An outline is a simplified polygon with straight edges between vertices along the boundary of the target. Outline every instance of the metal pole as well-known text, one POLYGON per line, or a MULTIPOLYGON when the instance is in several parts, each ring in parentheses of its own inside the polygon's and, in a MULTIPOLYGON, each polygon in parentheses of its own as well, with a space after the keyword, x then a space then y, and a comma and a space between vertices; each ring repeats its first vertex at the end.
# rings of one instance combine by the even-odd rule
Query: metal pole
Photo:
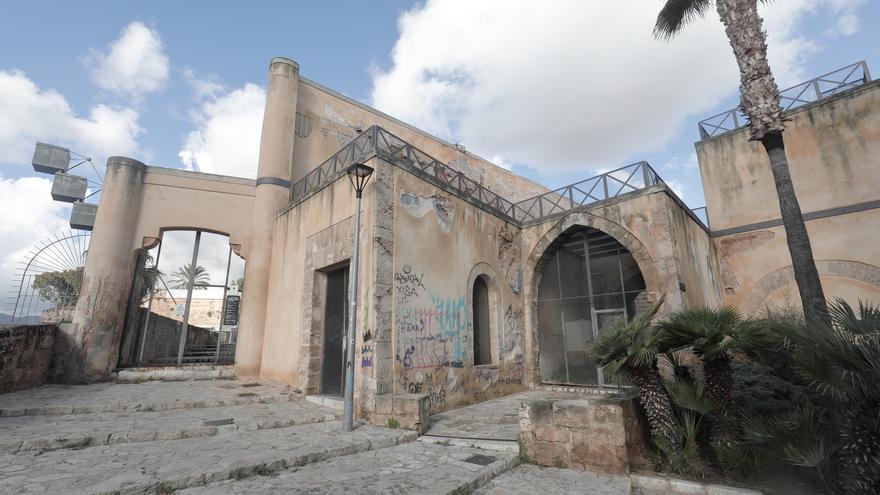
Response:
POLYGON ((358 282, 359 254, 360 221, 361 211, 361 194, 359 190, 356 195, 356 204, 354 246, 350 286, 350 303, 346 355, 343 430, 347 432, 353 429, 354 362, 356 339, 356 317, 358 282))
POLYGON ((201 231, 196 231, 191 264, 190 265, 191 271, 187 287, 187 294, 182 324, 181 337, 178 352, 178 366, 181 366, 183 358, 188 330, 188 323, 195 277, 195 269, 197 265, 201 231))

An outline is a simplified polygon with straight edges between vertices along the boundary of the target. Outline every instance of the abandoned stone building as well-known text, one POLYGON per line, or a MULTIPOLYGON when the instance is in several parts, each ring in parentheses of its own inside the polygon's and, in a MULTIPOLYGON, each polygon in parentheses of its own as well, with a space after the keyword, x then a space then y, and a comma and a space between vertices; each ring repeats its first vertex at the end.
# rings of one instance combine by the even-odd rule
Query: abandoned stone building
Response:
MULTIPOLYGON (((605 380, 583 346, 610 324, 665 296, 664 312, 686 307, 730 304, 748 316, 768 307, 798 304, 772 177, 764 150, 749 139, 735 111, 701 124, 703 134, 696 147, 707 203, 705 222, 687 207, 644 161, 552 191, 446 142, 301 76, 296 61, 278 57, 271 61, 256 180, 148 166, 132 158, 110 157, 93 231, 83 283, 72 323, 64 326, 65 351, 59 365, 71 380, 102 380, 117 368, 191 362, 197 346, 223 346, 239 377, 278 382, 308 395, 340 395, 350 262, 354 245, 354 193, 344 170, 355 162, 375 169, 363 194, 356 337, 355 416, 382 425, 390 414, 425 409, 431 413, 511 393, 540 384, 603 386, 605 380), (142 298, 150 267, 161 263, 163 241, 174 232, 188 232, 193 262, 206 238, 222 239, 231 263, 241 263, 244 274, 240 317, 229 321, 236 331, 201 342, 184 337, 192 299, 181 292, 182 311, 163 310, 142 298), (156 339, 171 339, 170 349, 157 351, 156 339), (158 330, 165 320, 174 322, 170 330, 158 330)), ((866 70, 859 81, 843 83, 788 111, 787 152, 827 296, 880 301, 880 174, 880 83, 870 81, 866 70)))

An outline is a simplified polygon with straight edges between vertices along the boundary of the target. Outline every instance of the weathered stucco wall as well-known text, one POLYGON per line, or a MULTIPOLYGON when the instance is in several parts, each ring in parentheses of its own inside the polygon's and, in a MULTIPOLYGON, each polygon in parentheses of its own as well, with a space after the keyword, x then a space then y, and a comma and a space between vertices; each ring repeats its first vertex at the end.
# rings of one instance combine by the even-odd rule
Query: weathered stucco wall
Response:
MULTIPOLYGON (((880 150, 880 81, 875 81, 850 91, 795 110, 787 114, 785 142, 792 178, 802 211, 806 213, 877 200, 880 178, 876 172, 880 150)), ((749 141, 748 130, 742 129, 696 143, 696 147, 711 226, 716 231, 780 218, 778 202, 767 155, 760 143, 749 141)))
POLYGON ((426 394, 432 412, 511 393, 524 388, 523 366, 524 340, 523 308, 519 280, 520 237, 518 228, 400 169, 395 169, 393 271, 394 393, 426 394), (492 364, 474 366, 473 308, 472 298, 473 284, 478 276, 484 277, 489 289, 490 340, 492 364))
POLYGON ((310 171, 357 136, 357 129, 365 130, 372 125, 377 124, 430 155, 460 171, 495 192, 512 201, 521 200, 545 192, 545 187, 517 175, 471 153, 467 152, 389 116, 313 82, 301 77, 297 96, 298 130, 295 140, 293 181, 297 180, 310 171))
MULTIPOLYGON (((785 134, 786 148, 793 182, 805 219, 814 254, 827 298, 841 297, 851 303, 861 300, 880 301, 880 192, 880 177, 877 173, 880 152, 880 80, 790 112, 785 134)), ((760 144, 748 141, 748 132, 744 129, 696 143, 697 150, 719 262, 719 284, 724 302, 749 315, 774 307, 800 307, 800 302, 793 276, 773 180, 766 154, 760 144), (769 222, 762 225, 750 225, 757 222, 769 222)))

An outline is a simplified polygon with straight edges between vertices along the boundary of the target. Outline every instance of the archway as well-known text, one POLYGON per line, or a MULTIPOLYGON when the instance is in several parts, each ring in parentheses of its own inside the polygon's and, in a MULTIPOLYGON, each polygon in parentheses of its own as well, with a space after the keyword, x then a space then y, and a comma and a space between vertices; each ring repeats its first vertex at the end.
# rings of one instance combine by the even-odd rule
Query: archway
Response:
POLYGON ((636 260, 628 249, 609 234, 591 227, 575 226, 560 234, 543 254, 535 296, 536 308, 533 328, 538 340, 538 364, 541 382, 578 385, 604 385, 604 379, 595 362, 586 352, 585 346, 617 321, 631 318, 650 304, 645 279, 636 260))

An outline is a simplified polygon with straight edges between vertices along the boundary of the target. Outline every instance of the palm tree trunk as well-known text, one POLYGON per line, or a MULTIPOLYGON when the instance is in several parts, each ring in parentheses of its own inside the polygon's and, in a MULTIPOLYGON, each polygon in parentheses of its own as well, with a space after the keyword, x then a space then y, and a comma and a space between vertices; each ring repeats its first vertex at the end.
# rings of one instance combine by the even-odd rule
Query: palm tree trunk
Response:
POLYGON ((822 286, 815 263, 807 230, 793 186, 785 153, 783 136, 781 132, 769 132, 762 137, 761 142, 768 154, 777 192, 780 209, 796 283, 798 287, 806 321, 830 325, 830 319, 822 286))
POLYGON ((639 401, 643 408, 649 424, 651 435, 668 441, 669 447, 676 455, 680 453, 682 444, 682 439, 671 401, 655 368, 643 366, 632 370, 630 378, 638 390, 639 401))
POLYGON ((741 108, 748 117, 751 139, 762 143, 769 156, 793 268, 806 321, 830 323, 822 286, 814 261, 808 235, 791 180, 782 135, 784 128, 778 88, 771 72, 767 58, 766 35, 762 28, 763 21, 757 11, 757 0, 716 0, 716 7, 740 70, 741 86, 741 108))
POLYGON ((708 396, 717 404, 718 408, 714 413, 710 424, 713 440, 729 446, 738 439, 738 429, 731 410, 733 380, 729 357, 709 359, 704 358, 703 365, 708 396))

